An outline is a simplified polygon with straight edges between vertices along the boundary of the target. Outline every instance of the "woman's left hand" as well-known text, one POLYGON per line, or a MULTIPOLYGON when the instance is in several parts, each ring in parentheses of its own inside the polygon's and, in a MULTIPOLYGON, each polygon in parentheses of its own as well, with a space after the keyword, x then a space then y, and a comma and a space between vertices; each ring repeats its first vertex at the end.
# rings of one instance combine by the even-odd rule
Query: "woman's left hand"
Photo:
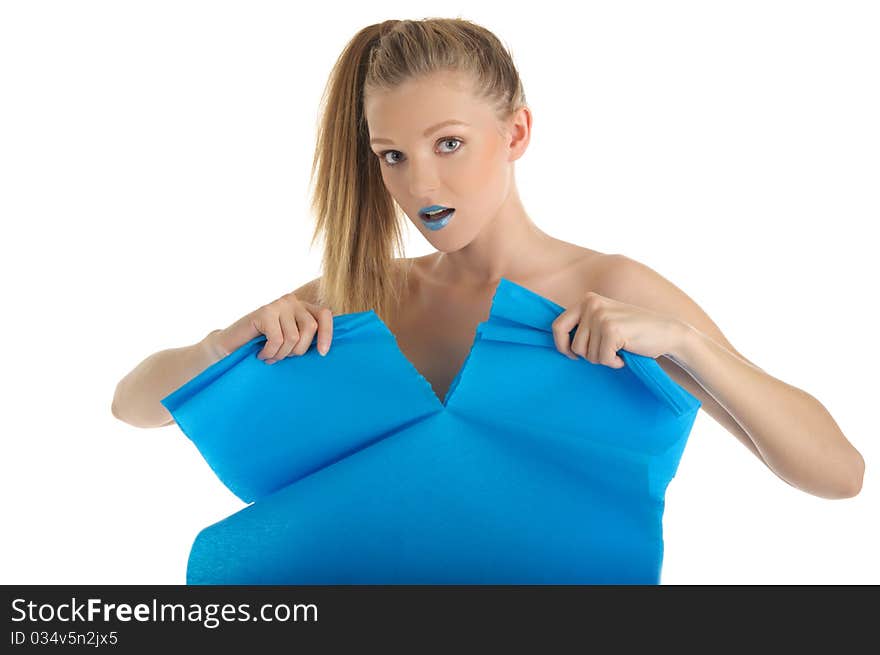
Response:
POLYGON ((624 367, 624 361, 616 354, 619 349, 653 358, 673 352, 679 345, 685 326, 682 321, 641 307, 617 301, 591 291, 578 303, 562 312, 552 323, 552 329, 557 349, 571 359, 577 360, 579 355, 594 364, 601 364, 614 368, 624 367), (577 330, 569 345, 569 333, 577 325, 577 330))

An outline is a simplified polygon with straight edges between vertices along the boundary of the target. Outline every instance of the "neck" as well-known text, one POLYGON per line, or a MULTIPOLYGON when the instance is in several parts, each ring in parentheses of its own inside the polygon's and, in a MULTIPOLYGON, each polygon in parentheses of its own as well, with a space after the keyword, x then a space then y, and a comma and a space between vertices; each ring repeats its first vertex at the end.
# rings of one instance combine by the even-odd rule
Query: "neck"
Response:
POLYGON ((502 277, 525 279, 535 270, 535 264, 553 239, 537 227, 525 211, 514 186, 497 213, 484 227, 473 240, 464 247, 454 252, 438 254, 432 267, 432 275, 446 284, 458 287, 494 287, 502 277))

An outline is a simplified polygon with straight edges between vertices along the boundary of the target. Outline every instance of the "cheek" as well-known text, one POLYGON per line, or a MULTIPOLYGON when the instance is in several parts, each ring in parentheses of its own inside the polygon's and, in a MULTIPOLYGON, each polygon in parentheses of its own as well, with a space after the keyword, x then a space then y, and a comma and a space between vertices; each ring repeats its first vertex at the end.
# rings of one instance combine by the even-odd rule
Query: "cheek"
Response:
POLYGON ((488 148, 480 151, 469 153, 473 156, 468 158, 466 165, 458 169, 457 173, 463 187, 471 191, 485 190, 493 184, 493 178, 498 175, 498 161, 493 151, 488 148))
POLYGON ((496 204, 498 194, 503 193, 506 185, 506 179, 504 162, 500 158, 498 149, 487 148, 476 154, 468 164, 466 174, 462 178, 463 187, 467 189, 468 195, 478 201, 482 200, 487 206, 496 204))

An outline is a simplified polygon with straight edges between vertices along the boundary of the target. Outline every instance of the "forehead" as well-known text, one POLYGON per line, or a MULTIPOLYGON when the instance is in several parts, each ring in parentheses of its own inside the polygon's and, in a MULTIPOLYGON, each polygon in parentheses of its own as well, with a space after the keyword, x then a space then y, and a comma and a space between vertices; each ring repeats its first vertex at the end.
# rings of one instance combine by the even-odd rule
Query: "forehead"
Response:
POLYGON ((371 137, 390 137, 403 136, 408 132, 414 136, 427 126, 452 118, 463 120, 473 125, 483 123, 490 113, 485 103, 474 96, 470 80, 462 74, 444 72, 408 81, 391 90, 364 94, 364 112, 371 137))

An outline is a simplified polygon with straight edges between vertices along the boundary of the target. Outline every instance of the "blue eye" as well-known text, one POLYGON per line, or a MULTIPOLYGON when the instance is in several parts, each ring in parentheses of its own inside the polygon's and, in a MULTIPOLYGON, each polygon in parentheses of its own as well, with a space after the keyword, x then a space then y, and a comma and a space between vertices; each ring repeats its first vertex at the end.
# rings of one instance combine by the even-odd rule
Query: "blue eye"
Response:
MULTIPOLYGON (((399 153, 399 151, 393 150, 387 150, 378 154, 378 156, 384 165, 388 167, 392 167, 396 166, 398 162, 390 162, 384 157, 390 153, 399 153)), ((439 143, 450 142, 462 143, 461 139, 454 137, 445 137, 437 142, 439 143)), ((460 146, 453 150, 444 152, 441 154, 452 154, 460 150, 460 146)))

